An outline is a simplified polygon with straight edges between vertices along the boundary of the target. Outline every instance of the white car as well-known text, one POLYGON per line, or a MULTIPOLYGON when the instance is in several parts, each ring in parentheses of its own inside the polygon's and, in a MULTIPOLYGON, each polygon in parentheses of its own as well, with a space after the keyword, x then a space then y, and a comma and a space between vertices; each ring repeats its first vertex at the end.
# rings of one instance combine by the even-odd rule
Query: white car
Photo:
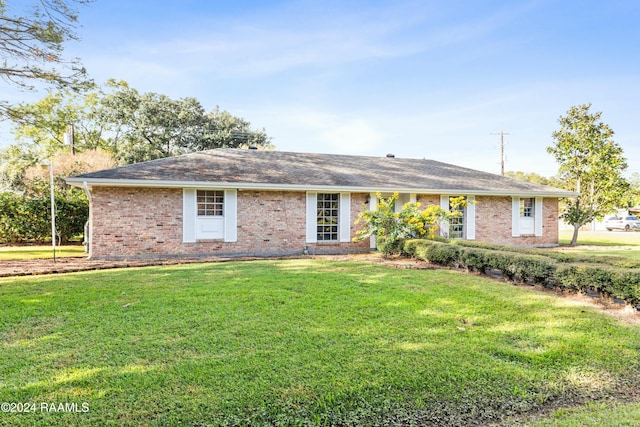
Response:
POLYGON ((640 220, 635 216, 629 215, 621 217, 614 216, 606 219, 605 224, 606 229, 609 231, 616 229, 627 231, 631 231, 632 230, 636 231, 640 231, 640 220))

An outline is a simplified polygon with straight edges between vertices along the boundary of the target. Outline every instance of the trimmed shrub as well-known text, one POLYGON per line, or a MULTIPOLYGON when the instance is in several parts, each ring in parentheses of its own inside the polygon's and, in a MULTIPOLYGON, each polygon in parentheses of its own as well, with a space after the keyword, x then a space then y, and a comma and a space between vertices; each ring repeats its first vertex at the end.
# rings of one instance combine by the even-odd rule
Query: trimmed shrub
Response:
POLYGON ((456 266, 483 273, 493 269, 499 270, 506 279, 519 281, 549 284, 565 289, 579 291, 594 291, 619 298, 633 304, 640 304, 640 271, 636 269, 617 268, 608 265, 559 263, 554 258, 523 252, 502 250, 489 248, 502 248, 502 246, 481 243, 454 241, 448 243, 429 240, 411 240, 404 242, 403 253, 440 265, 456 266))
POLYGON ((477 271, 485 274, 492 266, 489 261, 491 251, 485 249, 481 249, 470 247, 462 247, 460 250, 460 263, 470 271, 477 271))
MULTIPOLYGON (((0 193, 0 243, 46 242, 51 240, 51 224, 50 201, 50 196, 32 197, 10 193, 0 193)), ((56 229, 61 242, 65 243, 83 233, 85 223, 89 215, 89 206, 85 196, 81 194, 70 192, 66 194, 56 194, 55 198, 56 212, 56 229)))
POLYGON ((448 266, 458 266, 460 263, 460 250, 457 246, 446 243, 436 242, 434 241, 431 245, 427 247, 426 253, 428 261, 438 264, 448 266))
POLYGON ((640 271, 635 270, 631 271, 619 271, 612 277, 611 290, 611 294, 633 304, 640 304, 640 271))
POLYGON ((532 281, 535 283, 545 283, 552 277, 555 272, 556 268, 555 262, 542 256, 513 254, 512 257, 511 267, 513 275, 514 276, 525 282, 532 281))

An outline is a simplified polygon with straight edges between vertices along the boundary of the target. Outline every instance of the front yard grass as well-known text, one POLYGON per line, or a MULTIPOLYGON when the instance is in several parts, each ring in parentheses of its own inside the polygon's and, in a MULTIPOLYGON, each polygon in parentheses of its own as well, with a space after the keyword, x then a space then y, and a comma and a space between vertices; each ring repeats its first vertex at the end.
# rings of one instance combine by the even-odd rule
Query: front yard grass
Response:
MULTIPOLYGON (((580 231, 578 235, 578 245, 612 246, 640 246, 640 232, 608 231, 587 231, 580 231)), ((561 245, 568 245, 571 241, 573 231, 565 230, 561 230, 559 233, 559 241, 561 245)))
MULTIPOLYGON (((585 262, 596 262, 608 264, 619 267, 630 268, 640 268, 640 232, 606 231, 580 231, 578 237, 578 245, 573 248, 566 246, 562 246, 556 250, 566 251, 567 256, 579 257, 585 262)), ((559 233, 560 245, 566 245, 570 242, 572 233, 564 230, 559 233)))
POLYGON ((636 388, 640 377, 640 328, 606 316, 585 305, 473 275, 447 270, 404 270, 362 263, 304 259, 296 260, 197 264, 0 279, 0 402, 36 403, 36 412, 0 414, 0 425, 167 425, 467 425, 480 425, 538 411, 548 405, 571 405, 618 396, 636 388), (42 402, 77 404, 77 413, 53 413, 40 410, 42 402))
MULTIPOLYGON (((0 261, 30 260, 33 259, 53 259, 53 251, 51 245, 22 245, 20 246, 0 246, 0 261)), ((56 248, 56 257, 78 257, 87 256, 82 245, 64 245, 56 248)))

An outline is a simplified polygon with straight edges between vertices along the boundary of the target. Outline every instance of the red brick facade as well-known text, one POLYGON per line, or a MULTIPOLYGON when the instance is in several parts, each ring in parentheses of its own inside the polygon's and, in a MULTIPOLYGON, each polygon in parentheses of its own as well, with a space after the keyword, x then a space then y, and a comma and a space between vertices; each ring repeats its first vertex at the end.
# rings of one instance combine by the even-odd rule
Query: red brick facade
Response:
POLYGON ((559 228, 558 214, 558 198, 544 198, 542 211, 543 215, 543 236, 526 236, 512 237, 512 197, 498 197, 476 196, 476 240, 500 244, 515 245, 557 245, 559 228))
MULTIPOLYGON (((225 242, 221 240, 198 241, 194 243, 183 243, 183 189, 103 187, 94 187, 92 191, 91 212, 91 257, 95 259, 112 258, 128 258, 168 256, 201 256, 221 254, 301 254, 306 246, 311 253, 367 250, 370 244, 368 239, 361 242, 337 243, 323 242, 306 244, 306 192, 265 191, 237 191, 237 242, 225 242)), ((355 193, 351 195, 351 237, 355 236, 357 227, 354 223, 367 195, 355 193)))
MULTIPOLYGON (((95 259, 176 256, 201 256, 221 254, 261 254, 266 255, 302 253, 306 246, 310 253, 368 250, 370 244, 368 239, 362 242, 324 243, 306 243, 306 192, 238 190, 237 195, 237 241, 210 240, 191 243, 183 243, 183 190, 175 188, 134 188, 97 186, 92 189, 91 214, 91 257, 95 259)), ((558 216, 557 199, 544 199, 543 237, 511 237, 511 197, 478 197, 476 199, 476 240, 517 245, 529 245, 558 244, 558 216)), ((354 223, 368 194, 351 193, 351 237, 355 236, 358 227, 354 223)), ((425 206, 429 204, 439 204, 439 195, 419 195, 418 200, 425 206)))

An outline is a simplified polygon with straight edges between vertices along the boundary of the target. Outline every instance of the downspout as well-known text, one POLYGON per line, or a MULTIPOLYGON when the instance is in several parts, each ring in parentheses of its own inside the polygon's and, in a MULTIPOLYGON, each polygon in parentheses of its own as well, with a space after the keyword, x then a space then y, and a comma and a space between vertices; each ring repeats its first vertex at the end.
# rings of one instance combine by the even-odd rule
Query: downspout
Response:
POLYGON ((83 242, 85 245, 85 250, 88 254, 88 259, 91 259, 92 246, 91 242, 92 240, 92 229, 91 225, 92 209, 92 197, 87 181, 83 181, 83 188, 87 197, 89 201, 89 218, 84 228, 85 242, 83 242))

